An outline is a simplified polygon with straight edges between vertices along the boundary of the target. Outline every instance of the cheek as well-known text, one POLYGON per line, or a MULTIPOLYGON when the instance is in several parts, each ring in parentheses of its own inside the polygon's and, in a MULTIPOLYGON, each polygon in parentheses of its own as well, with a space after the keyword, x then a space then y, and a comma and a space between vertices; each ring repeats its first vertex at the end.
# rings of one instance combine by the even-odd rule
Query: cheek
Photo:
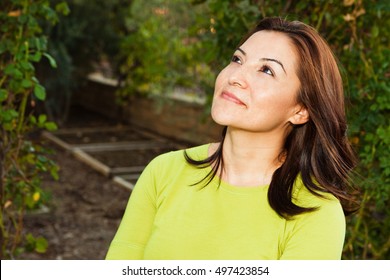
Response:
POLYGON ((218 76, 216 77, 215 86, 215 92, 223 86, 223 85, 228 83, 228 78, 230 74, 229 67, 230 66, 227 66, 219 72, 218 76))
POLYGON ((214 93, 216 93, 221 86, 222 84, 223 79, 224 81, 224 75, 223 71, 224 73, 223 69, 218 75, 216 78, 215 82, 214 93))
MULTIPOLYGON (((273 90, 267 90, 266 86, 263 85, 262 90, 254 95, 254 102, 253 111, 259 110, 262 113, 258 116, 262 117, 266 116, 272 118, 277 115, 283 118, 290 115, 294 110, 296 103, 296 94, 294 89, 291 85, 285 86, 278 88, 273 87, 273 90)), ((268 88, 272 88, 271 86, 268 88)))
POLYGON ((286 98, 275 98, 269 102, 270 110, 272 106, 274 108, 272 109, 283 111, 285 112, 295 105, 295 103, 291 97, 289 96, 284 97, 286 98))

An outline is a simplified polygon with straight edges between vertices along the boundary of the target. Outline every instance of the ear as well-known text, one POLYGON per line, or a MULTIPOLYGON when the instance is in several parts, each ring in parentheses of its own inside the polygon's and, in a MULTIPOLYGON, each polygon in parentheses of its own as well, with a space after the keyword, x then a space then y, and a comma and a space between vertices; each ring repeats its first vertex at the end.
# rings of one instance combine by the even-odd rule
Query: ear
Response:
POLYGON ((293 115, 289 120, 292 124, 297 125, 303 124, 309 121, 310 117, 307 108, 300 104, 299 104, 295 107, 294 111, 295 110, 293 115))

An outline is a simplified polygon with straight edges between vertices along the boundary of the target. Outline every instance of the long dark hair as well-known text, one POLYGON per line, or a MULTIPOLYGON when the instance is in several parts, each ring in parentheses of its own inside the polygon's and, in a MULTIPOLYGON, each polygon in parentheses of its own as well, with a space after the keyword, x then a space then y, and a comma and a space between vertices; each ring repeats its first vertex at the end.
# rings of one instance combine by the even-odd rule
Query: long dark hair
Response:
MULTIPOLYGON (((263 30, 280 32, 288 36, 295 47, 299 60, 297 74, 301 84, 297 97, 297 102, 303 105, 308 110, 310 118, 307 123, 300 125, 292 125, 292 129, 286 138, 281 155, 284 159, 284 163, 274 172, 268 191, 268 200, 270 205, 280 216, 287 218, 301 213, 315 210, 317 208, 304 208, 293 203, 292 198, 294 182, 300 174, 303 183, 310 192, 320 197, 322 192, 329 192, 339 199, 346 215, 355 210, 356 206, 349 175, 356 163, 356 158, 346 135, 347 127, 344 104, 344 96, 342 80, 335 57, 325 40, 311 27, 299 21, 287 21, 280 18, 266 18, 259 22, 242 40, 239 44, 240 47, 252 34, 263 30)), ((220 145, 214 154, 203 160, 194 160, 185 152, 185 157, 188 163, 201 168, 208 166, 212 166, 210 173, 202 180, 209 184, 219 171, 222 178, 223 166, 222 150, 226 132, 225 126, 220 145)))

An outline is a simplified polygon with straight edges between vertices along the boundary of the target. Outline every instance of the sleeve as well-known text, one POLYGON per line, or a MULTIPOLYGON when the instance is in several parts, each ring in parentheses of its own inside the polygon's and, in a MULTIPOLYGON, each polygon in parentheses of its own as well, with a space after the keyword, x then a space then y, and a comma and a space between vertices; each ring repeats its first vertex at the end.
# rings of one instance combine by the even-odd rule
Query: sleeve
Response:
POLYGON ((321 199, 321 205, 317 211, 302 214, 297 217, 292 224, 290 230, 281 258, 283 260, 340 260, 342 252, 345 236, 345 229, 346 225, 345 218, 342 208, 339 202, 335 197, 328 199, 321 199))
POLYGON ((107 260, 112 259, 120 260, 129 259, 142 259, 144 254, 144 249, 151 234, 156 211, 156 192, 154 171, 155 169, 155 161, 152 161, 143 171, 132 192, 123 217, 118 229, 111 243, 108 251, 106 257, 107 260))

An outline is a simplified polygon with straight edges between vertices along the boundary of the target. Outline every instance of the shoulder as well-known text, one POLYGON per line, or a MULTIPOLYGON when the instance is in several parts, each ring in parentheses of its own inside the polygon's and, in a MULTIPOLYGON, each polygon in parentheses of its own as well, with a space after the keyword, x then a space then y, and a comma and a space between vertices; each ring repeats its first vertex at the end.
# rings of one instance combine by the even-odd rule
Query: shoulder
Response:
POLYGON ((313 195, 303 184, 299 177, 294 185, 293 196, 293 202, 298 205, 304 207, 315 207, 316 211, 306 212, 295 216, 286 222, 285 242, 282 246, 283 250, 283 254, 282 259, 340 259, 345 236, 346 224, 344 213, 341 204, 337 198, 330 193, 320 192, 321 196, 313 195))
POLYGON ((161 154, 154 158, 146 167, 143 171, 134 189, 141 188, 145 188, 150 189, 151 193, 160 197, 162 193, 166 193, 182 185, 190 185, 194 183, 193 178, 197 176, 199 172, 199 170, 188 163, 185 158, 184 152, 187 152, 188 154, 196 159, 201 156, 206 151, 207 155, 207 145, 204 145, 187 149, 177 150, 161 154))
POLYGON ((314 194, 309 190, 304 185, 299 176, 294 186, 293 195, 293 202, 298 205, 302 207, 314 207, 316 210, 298 215, 297 218, 299 220, 311 220, 316 223, 327 223, 337 225, 337 227, 345 227, 345 217, 343 209, 340 202, 333 194, 325 192, 318 192, 319 195, 314 194))
POLYGON ((153 173, 160 176, 163 174, 178 173, 184 168, 188 168, 188 164, 185 158, 185 153, 193 159, 197 160, 207 158, 208 148, 209 144, 193 147, 186 149, 182 149, 169 152, 161 154, 156 157, 149 163, 145 169, 145 171, 149 173, 153 173))
POLYGON ((314 207, 319 208, 323 206, 332 205, 335 207, 341 206, 339 201, 333 194, 323 191, 317 191, 317 195, 310 191, 303 183, 299 175, 294 185, 293 194, 292 198, 294 203, 302 207, 314 207))

